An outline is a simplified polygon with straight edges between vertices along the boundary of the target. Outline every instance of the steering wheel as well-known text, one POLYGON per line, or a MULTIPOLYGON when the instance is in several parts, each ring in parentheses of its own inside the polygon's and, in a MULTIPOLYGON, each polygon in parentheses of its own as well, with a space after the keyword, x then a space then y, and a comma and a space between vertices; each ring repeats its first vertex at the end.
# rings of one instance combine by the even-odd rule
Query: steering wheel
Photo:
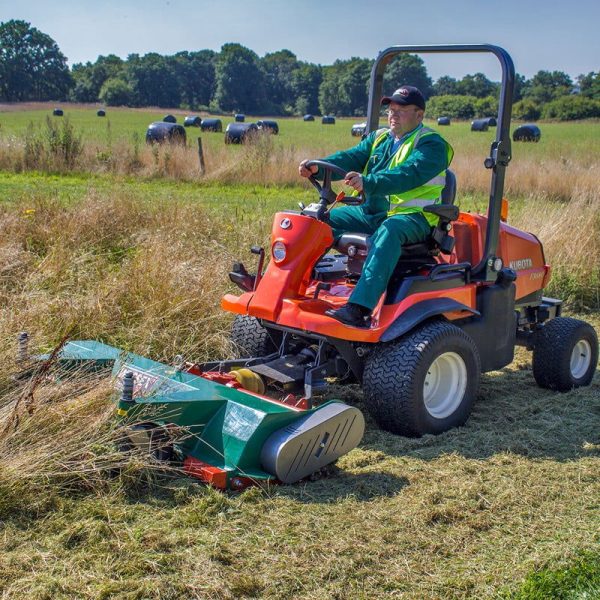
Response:
MULTIPOLYGON (((346 171, 334 164, 321 160, 310 160, 305 165, 306 167, 317 166, 324 170, 324 176, 322 185, 318 182, 314 175, 309 176, 309 181, 317 190, 322 203, 326 205, 333 204, 337 199, 337 195, 332 188, 332 174, 340 175, 343 179, 348 175, 346 171)), ((356 196, 347 196, 338 201, 348 205, 362 205, 365 201, 364 191, 362 191, 356 196)))

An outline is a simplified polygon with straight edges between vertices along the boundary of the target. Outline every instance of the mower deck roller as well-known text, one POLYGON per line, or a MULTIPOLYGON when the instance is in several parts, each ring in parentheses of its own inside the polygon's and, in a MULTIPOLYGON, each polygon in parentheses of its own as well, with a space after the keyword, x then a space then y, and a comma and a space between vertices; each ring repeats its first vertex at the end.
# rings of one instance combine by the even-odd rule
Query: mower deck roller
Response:
POLYGON ((261 462, 267 471, 276 475, 278 479, 284 483, 293 483, 317 471, 336 460, 340 456, 347 453, 359 444, 364 431, 364 418, 358 409, 337 402, 323 406, 320 410, 299 420, 273 433, 264 444, 261 454, 261 462))
POLYGON ((303 409, 244 389, 235 373, 204 372, 191 363, 173 367, 93 341, 73 341, 65 345, 58 358, 61 369, 111 369, 122 395, 118 405, 118 414, 123 420, 128 447, 136 447, 157 457, 174 456, 182 461, 186 472, 222 489, 239 489, 258 481, 293 483, 327 466, 360 444, 364 431, 364 419, 359 410, 336 400, 326 402, 317 408, 303 409))

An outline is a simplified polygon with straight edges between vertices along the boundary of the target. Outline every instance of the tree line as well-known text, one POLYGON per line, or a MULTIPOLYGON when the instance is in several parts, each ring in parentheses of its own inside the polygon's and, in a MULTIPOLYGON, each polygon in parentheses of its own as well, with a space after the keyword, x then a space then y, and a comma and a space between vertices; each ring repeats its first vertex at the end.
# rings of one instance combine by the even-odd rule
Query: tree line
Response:
MULTIPOLYGON (((363 116, 367 112, 368 88, 373 59, 355 57, 324 66, 301 61, 287 49, 259 56, 252 50, 236 43, 225 43, 218 53, 211 50, 185 51, 166 56, 157 53, 131 54, 124 60, 115 55, 99 56, 95 62, 79 63, 69 69, 66 58, 54 40, 25 21, 13 20, 0 24, 0 101, 31 101, 68 100, 76 102, 101 102, 110 106, 142 106, 172 107, 220 112, 245 112, 253 114, 288 115, 311 113, 345 116, 363 116)), ((384 89, 390 92, 403 82, 417 85, 429 100, 428 115, 467 118, 496 114, 500 83, 489 80, 483 73, 469 74, 458 80, 445 75, 433 82, 420 56, 400 55, 388 65, 384 78, 384 89)), ((530 80, 517 73, 514 96, 514 117, 530 120, 541 118, 573 119, 600 117, 600 72, 577 76, 575 83, 565 72, 540 70, 530 80)))

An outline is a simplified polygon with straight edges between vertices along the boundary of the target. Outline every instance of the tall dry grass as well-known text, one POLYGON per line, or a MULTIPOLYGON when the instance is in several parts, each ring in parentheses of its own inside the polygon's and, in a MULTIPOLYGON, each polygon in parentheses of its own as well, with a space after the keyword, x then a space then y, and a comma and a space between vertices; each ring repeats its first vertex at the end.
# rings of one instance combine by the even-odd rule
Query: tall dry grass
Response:
POLYGON ((113 421, 112 385, 108 380, 74 375, 67 377, 52 372, 14 381, 22 366, 15 361, 17 333, 21 330, 32 332, 32 353, 50 350, 63 338, 96 339, 168 362, 181 353, 189 360, 204 360, 228 354, 228 319, 219 309, 218 299, 226 289, 225 274, 234 257, 217 219, 210 218, 197 206, 175 202, 152 202, 130 194, 101 194, 91 189, 81 203, 69 206, 43 196, 34 197, 28 206, 0 206, 0 442, 0 517, 21 511, 45 511, 56 500, 56 494, 107 491, 154 477, 157 466, 140 457, 125 458, 114 450, 119 433, 113 421))
MULTIPOLYGON (((506 172, 504 196, 509 200, 509 224, 535 234, 543 244, 546 261, 552 266, 552 280, 546 293, 563 299, 575 308, 597 310, 600 306, 600 197, 597 192, 600 181, 600 160, 583 159, 580 163, 573 159, 541 160, 532 156, 527 156, 512 162, 506 172)), ((452 167, 456 173, 459 184, 457 203, 464 209, 486 212, 490 186, 490 172, 480 168, 481 158, 477 156, 460 155, 455 157, 452 167)))
MULTIPOLYGON (((4 382, 0 403, 0 520, 9 515, 14 517, 21 512, 31 515, 49 509, 57 493, 75 493, 105 490, 114 470, 127 468, 129 459, 116 451, 117 430, 112 419, 113 413, 110 398, 111 391, 107 380, 102 381, 88 376, 53 383, 47 378, 33 387, 33 380, 18 382, 4 382)), ((10 353, 3 351, 3 365, 11 365, 14 361, 10 353)))
POLYGON ((215 219, 208 218, 198 206, 166 201, 150 202, 123 192, 106 196, 92 189, 81 203, 69 206, 42 196, 34 197, 27 208, 0 206, 0 304, 3 308, 0 318, 0 335, 12 335, 20 329, 35 331, 42 346, 55 341, 67 330, 77 337, 101 338, 116 344, 125 343, 129 349, 159 357, 172 357, 183 346, 201 356, 225 351, 219 334, 225 323, 215 300, 225 289, 225 281, 214 273, 225 274, 234 258, 232 249, 225 244, 225 233, 215 219))
MULTIPOLYGON (((258 135, 252 143, 234 147, 222 145, 212 146, 206 157, 205 173, 200 173, 196 148, 174 145, 148 146, 140 139, 112 143, 109 137, 103 146, 96 142, 84 143, 67 119, 57 122, 47 119, 45 129, 29 129, 24 139, 3 137, 0 146, 0 168, 19 172, 31 169, 59 173, 86 172, 111 174, 214 184, 229 184, 290 185, 298 183, 297 165, 304 157, 326 154, 326 150, 317 143, 311 148, 281 145, 270 135, 258 135)), ((549 292, 566 299, 578 307, 595 308, 600 307, 600 273, 598 247, 600 236, 598 186, 600 170, 600 162, 592 156, 573 157, 526 154, 517 161, 512 162, 506 176, 505 195, 516 202, 511 210, 510 221, 516 226, 536 234, 544 244, 547 259, 554 268, 554 277, 549 292)), ((456 155, 453 165, 459 184, 458 202, 463 208, 485 211, 489 189, 490 173, 481 167, 481 156, 472 148, 456 155)), ((10 256, 4 256, 7 270, 13 269, 10 256)), ((86 223, 86 214, 81 214, 80 223, 86 223)), ((68 260, 68 252, 61 260, 68 260)), ((88 230, 94 232, 93 224, 88 230)))
MULTIPOLYGON (((318 141, 310 148, 281 144, 268 134, 256 136, 251 143, 233 147, 222 144, 211 147, 205 161, 205 171, 200 174, 197 150, 194 146, 164 145, 147 146, 140 137, 129 141, 111 142, 109 126, 106 142, 83 142, 67 118, 57 122, 48 118, 44 127, 36 129, 30 127, 23 138, 3 137, 0 141, 0 168, 19 172, 33 169, 53 173, 91 172, 181 181, 220 184, 298 185, 297 163, 305 157, 328 154, 318 141)), ((506 174, 505 196, 517 201, 511 212, 510 222, 535 234, 543 241, 547 258, 554 269, 554 279, 550 291, 582 307, 593 308, 600 306, 598 245, 600 234, 597 187, 600 180, 600 161, 592 156, 553 156, 551 147, 546 154, 527 154, 512 162, 506 174)), ((459 182, 458 202, 463 208, 485 211, 491 173, 481 167, 481 156, 468 143, 465 151, 457 153, 452 165, 459 182)), ((12 269, 10 257, 5 256, 5 268, 12 269)), ((83 213, 81 223, 87 222, 83 213)))
MULTIPOLYGON (((14 172, 37 171, 62 174, 71 173, 103 173, 150 178, 160 177, 180 181, 203 181, 227 184, 236 183, 286 185, 298 182, 297 165, 307 154, 308 150, 276 144, 271 135, 265 133, 254 136, 252 142, 239 146, 218 145, 205 155, 205 170, 200 171, 197 147, 175 144, 147 145, 141 137, 136 136, 130 141, 119 140, 103 142, 84 142, 67 118, 58 122, 47 118, 44 127, 35 129, 30 125, 24 137, 4 136, 0 141, 0 169, 14 172)), ((324 148, 311 148, 310 153, 325 154, 324 148)))
MULTIPOLYGON (((596 192, 600 179, 600 160, 591 161, 585 160, 580 161, 564 158, 555 160, 543 159, 533 156, 525 156, 516 161, 512 160, 506 172, 505 195, 509 198, 521 198, 569 202, 575 198, 586 197, 591 200, 597 196, 596 192)), ((456 173, 459 184, 459 193, 474 194, 488 193, 490 186, 490 171, 481 168, 482 163, 481 156, 460 154, 454 157, 452 168, 456 173)))
POLYGON ((546 293, 562 299, 572 306, 580 310, 598 310, 600 306, 600 197, 590 194, 588 190, 580 190, 573 194, 569 202, 552 202, 539 197, 529 198, 526 207, 517 212, 510 222, 517 227, 532 232, 542 241, 546 260, 552 267, 552 278, 546 293))

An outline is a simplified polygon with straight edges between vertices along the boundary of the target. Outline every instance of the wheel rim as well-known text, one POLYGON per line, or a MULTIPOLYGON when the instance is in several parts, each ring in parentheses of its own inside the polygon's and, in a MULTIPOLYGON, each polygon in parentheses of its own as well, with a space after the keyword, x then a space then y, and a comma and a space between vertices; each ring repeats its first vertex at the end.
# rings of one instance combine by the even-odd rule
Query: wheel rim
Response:
POLYGON ((467 385, 467 369, 464 361, 460 355, 454 352, 446 352, 437 357, 430 366, 424 381, 423 390, 424 403, 427 411, 434 417, 440 419, 446 418, 456 411, 463 399, 467 385))
POLYGON ((591 344, 586 340, 579 340, 576 345, 575 345, 571 354, 570 365, 570 370, 571 374, 574 379, 581 379, 586 373, 591 363, 591 357, 592 353, 591 348, 591 344))

